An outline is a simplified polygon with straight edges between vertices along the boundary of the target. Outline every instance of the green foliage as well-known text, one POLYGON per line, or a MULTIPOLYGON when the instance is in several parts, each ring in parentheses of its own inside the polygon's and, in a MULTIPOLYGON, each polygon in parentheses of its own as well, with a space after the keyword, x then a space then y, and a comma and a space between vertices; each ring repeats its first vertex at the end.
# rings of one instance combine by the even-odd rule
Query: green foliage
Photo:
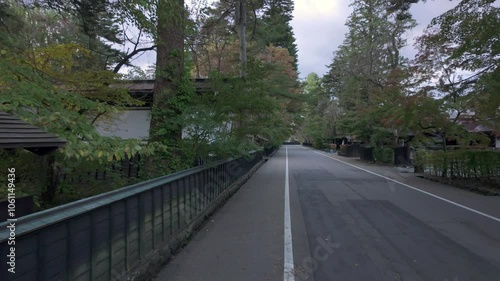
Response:
POLYGON ((312 143, 313 148, 315 148, 321 150, 328 148, 328 146, 324 143, 322 139, 314 139, 313 144, 312 143))
POLYGON ((183 125, 190 137, 185 142, 189 144, 191 150, 199 157, 205 158, 211 154, 220 157, 234 156, 252 150, 265 143, 273 145, 281 143, 290 133, 285 117, 281 113, 281 103, 284 99, 279 95, 286 90, 286 84, 276 82, 278 78, 273 79, 276 75, 280 77, 280 68, 270 63, 266 63, 256 60, 250 60, 248 64, 248 70, 246 79, 230 78, 225 77, 221 73, 213 72, 210 77, 210 92, 204 93, 197 97, 182 116, 183 125))
POLYGON ((9 168, 15 168, 16 172, 15 184, 16 190, 16 197, 19 197, 29 195, 38 195, 40 191, 45 188, 44 184, 40 179, 45 178, 42 170, 41 169, 42 165, 41 157, 29 152, 20 150, 11 152, 7 152, 6 150, 0 150, 0 169, 2 176, 0 179, 0 185, 5 188, 0 188, 0 198, 5 199, 7 196, 7 179, 6 175, 9 168))
POLYGON ((466 118, 497 131, 500 118, 498 109, 500 105, 498 59, 500 50, 497 38, 500 25, 500 9, 490 0, 462 0, 457 6, 434 19, 424 35, 417 40, 418 56, 410 62, 399 54, 405 43, 404 33, 416 25, 409 12, 409 7, 418 0, 369 1, 358 0, 352 3, 353 11, 347 22, 349 31, 344 42, 335 53, 329 72, 324 78, 323 86, 327 92, 336 97, 335 101, 341 109, 336 122, 337 132, 344 136, 349 135, 372 145, 386 145, 396 138, 411 133, 415 136, 414 142, 432 146, 440 145, 445 149, 445 140, 455 140, 461 144, 485 145, 489 141, 479 134, 468 132, 461 123, 466 118))
POLYGON ((120 170, 121 162, 126 156, 120 160, 114 159, 110 161, 102 161, 86 159, 85 160, 71 159, 62 159, 62 155, 56 155, 56 174, 62 178, 57 180, 57 192, 54 198, 49 202, 44 202, 40 201, 40 206, 44 209, 64 204, 113 190, 138 182, 139 178, 130 178, 126 175, 123 175, 120 170), (102 178, 105 172, 105 179, 96 179, 96 171, 102 178), (61 175, 66 175, 65 180, 61 175))
MULTIPOLYGON (((148 179, 192 167, 195 159, 210 160, 239 156, 264 146, 278 145, 293 133, 296 110, 292 104, 297 86, 296 71, 292 71, 294 62, 283 48, 271 47, 265 50, 249 49, 248 76, 244 79, 235 79, 227 72, 212 73, 211 90, 197 96, 190 78, 190 54, 183 55, 183 43, 186 29, 195 30, 186 20, 188 14, 178 11, 184 8, 183 1, 144 1, 140 0, 122 1, 94 0, 85 1, 39 0, 36 7, 30 3, 23 5, 14 1, 0 3, 0 22, 8 28, 0 29, 0 110, 9 112, 66 140, 68 144, 55 153, 55 170, 77 178, 88 179, 88 171, 104 169, 114 162, 141 153, 144 169, 141 170, 141 179, 148 179), (133 67, 128 77, 116 74, 122 65, 129 65, 132 57, 149 48, 140 48, 144 38, 140 34, 144 34, 158 44, 158 70, 155 75, 161 87, 155 87, 155 99, 152 115, 154 120, 148 145, 143 145, 140 140, 127 140, 101 136, 94 127, 96 122, 113 120, 117 113, 129 106, 142 105, 132 98, 120 85, 121 78, 151 78, 151 74, 133 67), (125 41, 138 42, 130 53, 122 53, 117 46, 125 41), (141 32, 136 37, 128 36, 124 26, 134 25, 141 32), (181 43, 165 51, 160 45, 174 42, 181 43), (190 136, 181 140, 182 128, 190 136), (262 58, 263 51, 270 59, 262 58)), ((105 183, 100 181, 64 182, 58 184, 53 202, 38 202, 45 207, 67 202, 123 186, 128 182, 114 175, 105 183)), ((26 171, 20 171, 26 185, 22 189, 28 194, 39 194, 48 188, 45 180, 32 178, 28 171, 38 168, 40 177, 48 177, 47 171, 31 153, 22 152, 22 156, 0 163, 26 167, 26 171)), ((296 49, 288 22, 291 10, 283 13, 275 9, 268 19, 278 19, 288 33, 284 45, 296 54, 296 49)), ((225 41, 237 46, 230 27, 231 21, 225 20, 225 41)), ((283 38, 263 39, 265 46, 281 43, 283 38)))
MULTIPOLYGON (((119 76, 104 68, 98 69, 100 58, 94 51, 78 43, 85 35, 78 36, 77 30, 71 30, 70 26, 58 25, 57 22, 64 22, 64 16, 53 11, 26 7, 18 5, 9 5, 11 19, 16 19, 16 30, 9 29, 3 34, 11 42, 0 56, 0 110, 9 112, 66 140, 68 144, 59 151, 68 158, 82 158, 107 160, 114 157, 122 158, 125 153, 133 154, 141 150, 139 141, 130 140, 126 141, 116 138, 108 138, 100 136, 93 126, 96 119, 109 119, 126 105, 140 105, 140 102, 131 98, 126 90, 108 86, 112 84, 119 84, 119 76), (41 29, 31 38, 32 23, 37 20, 47 20, 51 24, 49 30, 41 29)), ((71 16, 67 21, 71 23, 71 16)))
POLYGON ((404 95, 404 91, 407 81, 408 60, 400 55, 400 51, 406 44, 404 33, 415 26, 415 22, 407 11, 395 3, 395 8, 391 8, 390 1, 377 0, 373 1, 357 0, 351 4, 353 10, 346 23, 349 30, 343 43, 334 54, 334 58, 329 70, 323 80, 324 89, 333 97, 330 102, 337 105, 336 135, 343 136, 350 136, 369 144, 384 144, 387 137, 387 132, 392 132, 403 127, 386 115, 388 110, 397 106, 397 98, 404 95))
MULTIPOLYGON (((104 161, 77 158, 66 159, 63 154, 57 153, 54 168, 54 179, 47 179, 47 156, 40 156, 25 150, 16 150, 11 152, 4 151, 0 151, 0 168, 3 172, 12 167, 16 169, 16 196, 19 197, 27 195, 33 195, 37 210, 45 209, 102 193, 128 185, 139 180, 136 178, 129 178, 123 176, 118 167, 121 166, 121 161, 116 160, 104 161), (43 201, 42 193, 46 191, 47 180, 54 180, 57 184, 57 189, 54 198, 50 201, 43 201), (101 178, 105 172, 105 179, 95 179, 96 171, 98 170, 101 178), (112 166, 117 167, 113 171, 112 166)), ((5 198, 7 189, 0 189, 0 198, 5 198)), ((0 179, 1 186, 6 186, 6 176, 0 179)))
POLYGON ((272 45, 287 49, 289 53, 294 59, 293 65, 296 71, 297 70, 298 56, 298 51, 293 31, 290 22, 292 19, 292 14, 294 7, 293 1, 289 0, 271 0, 273 1, 268 1, 263 10, 263 15, 257 22, 257 39, 262 45, 266 46, 272 45))
POLYGON ((393 164, 394 162, 394 151, 392 148, 384 147, 374 147, 373 150, 373 156, 375 161, 388 164, 393 164))
POLYGON ((481 181, 500 184, 499 180, 500 174, 500 166, 497 164, 500 163, 500 151, 490 150, 474 150, 458 149, 460 150, 440 151, 434 151, 420 152, 417 159, 419 164, 432 174, 432 175, 446 177, 464 179, 476 179, 481 181))
POLYGON ((437 17, 433 20, 430 26, 439 28, 433 39, 441 44, 452 45, 450 56, 446 62, 468 71, 483 70, 486 68, 495 67, 498 62, 498 54, 500 54, 500 44, 498 41, 498 30, 500 27, 500 7, 495 6, 495 0, 462 0, 456 7, 437 17))
MULTIPOLYGON (((0 90, 0 110, 12 113, 29 122, 65 139, 68 143, 59 151, 68 157, 85 158, 85 157, 107 159, 114 156, 120 158, 126 153, 135 153, 141 149, 139 141, 103 137, 98 134, 93 125, 94 120, 98 117, 103 118, 111 118, 111 113, 117 113, 121 106, 117 105, 111 105, 103 101, 95 100, 85 92, 70 91, 54 85, 33 71, 31 67, 20 64, 13 64, 3 59, 0 63, 0 73, 4 75, 0 79, 3 86, 0 90), (22 74, 21 79, 15 77, 22 74)), ((103 99, 113 99, 117 103, 128 103, 130 96, 125 92, 117 90, 113 91, 107 88, 101 88, 89 95, 96 96, 100 93, 103 99)))
POLYGON ((321 80, 316 73, 310 73, 307 77, 303 84, 303 91, 301 96, 306 101, 302 112, 304 120, 301 124, 302 131, 300 133, 303 139, 318 143, 322 143, 326 139, 335 137, 338 128, 336 122, 340 112, 336 101, 331 99, 331 96, 327 93, 321 80))
POLYGON ((452 9, 434 19, 424 34, 418 38, 416 46, 419 50, 415 61, 416 71, 415 76, 425 85, 421 89, 431 93, 430 88, 439 94, 436 97, 440 98, 438 108, 441 114, 452 112, 458 116, 472 113, 473 117, 483 125, 499 130, 500 117, 498 110, 500 103, 498 96, 499 63, 500 45, 498 41, 498 30, 500 26, 500 9, 492 0, 463 0, 452 9), (428 83, 433 80, 438 83, 428 83))
MULTIPOLYGON (((0 110, 11 113, 67 141, 66 145, 55 153, 55 170, 76 165, 86 165, 90 170, 104 166, 140 152, 148 156, 161 146, 143 148, 139 140, 128 140, 101 136, 94 127, 96 121, 110 121, 121 110, 128 106, 141 105, 140 101, 131 98, 126 89, 120 87, 120 77, 109 68, 124 55, 110 47, 109 42, 120 43, 112 37, 117 34, 113 27, 116 23, 113 18, 98 18, 101 30, 97 30, 94 23, 83 23, 73 11, 74 7, 50 6, 35 7, 14 2, 2 2, 1 21, 5 28, 0 29, 1 44, 0 53, 0 110), (103 23, 108 20, 110 25, 103 23)), ((8 161, 2 157, 1 165, 15 165, 20 174, 20 193, 36 195, 40 206, 51 206, 56 202, 41 202, 39 195, 47 189, 47 182, 57 182, 57 177, 51 178, 47 157, 39 157, 21 150, 8 161)), ((60 202, 92 195, 124 185, 116 179, 113 184, 89 183, 87 189, 75 191, 64 185, 56 187, 54 200, 60 202), (100 186, 94 189, 89 186, 100 186)), ((98 7, 86 7, 90 9, 101 9, 98 7)), ((100 12, 98 16, 110 15, 100 12)), ((84 188, 84 183, 78 188, 84 188)))

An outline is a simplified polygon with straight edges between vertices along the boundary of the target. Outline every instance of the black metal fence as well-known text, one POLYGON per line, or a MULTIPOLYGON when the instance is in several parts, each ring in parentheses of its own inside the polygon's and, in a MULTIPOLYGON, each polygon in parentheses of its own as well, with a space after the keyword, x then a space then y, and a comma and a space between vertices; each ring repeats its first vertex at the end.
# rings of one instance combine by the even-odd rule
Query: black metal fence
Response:
POLYGON ((373 162, 374 160, 373 151, 373 147, 369 147, 361 146, 360 149, 360 159, 363 160, 373 162))
POLYGON ((353 157, 359 157, 360 155, 360 144, 351 144, 349 145, 341 145, 339 150, 338 153, 340 156, 353 157))
MULTIPOLYGON (((410 146, 400 146, 396 147, 393 147, 393 157, 392 164, 399 166, 403 165, 408 166, 412 165, 413 164, 411 159, 410 150, 410 146)), ((371 147, 360 146, 359 151, 359 156, 361 160, 370 161, 375 161, 375 159, 373 153, 374 149, 375 148, 371 147)))
POLYGON ((61 171, 59 175, 59 182, 71 183, 88 182, 89 180, 93 180, 104 181, 112 179, 117 176, 121 178, 138 178, 140 169, 140 156, 141 155, 137 154, 130 158, 126 157, 119 161, 116 161, 108 165, 95 169, 84 171, 77 171, 76 169, 67 171, 61 171))
POLYGON ((408 146, 404 146, 394 147, 394 164, 398 166, 402 165, 407 166, 409 166, 413 164, 411 160, 411 155, 410 146, 406 145, 408 146))
POLYGON ((204 216, 204 211, 212 207, 233 184, 264 159, 264 152, 258 150, 248 157, 212 163, 133 185, 20 218, 15 223, 15 250, 7 241, 13 234, 6 228, 10 221, 0 224, 0 255, 5 258, 10 254, 15 254, 15 263, 1 262, 0 267, 2 280, 48 280, 52 281, 61 280, 79 281, 88 280, 115 280, 133 268, 153 252, 165 247, 192 223, 204 216), (15 274, 9 273, 8 268, 15 266, 15 274))

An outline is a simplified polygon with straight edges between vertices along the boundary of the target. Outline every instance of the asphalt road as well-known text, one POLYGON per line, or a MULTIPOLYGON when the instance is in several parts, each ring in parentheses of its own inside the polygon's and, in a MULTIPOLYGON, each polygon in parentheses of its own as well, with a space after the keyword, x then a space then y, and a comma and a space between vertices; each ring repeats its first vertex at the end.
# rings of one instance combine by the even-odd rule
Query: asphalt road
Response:
POLYGON ((176 257, 158 274, 156 281, 245 281, 276 280, 295 281, 304 280, 327 281, 393 281, 500 281, 500 197, 487 197, 408 176, 400 177, 403 184, 391 181, 393 170, 383 167, 372 167, 298 146, 283 146, 232 198, 176 257), (293 259, 292 276, 287 276, 285 262, 293 259), (287 204, 290 209, 290 226, 285 217, 287 204), (368 170, 368 172, 352 166, 352 164, 368 170), (348 162, 343 163, 330 157, 348 162), (373 172, 386 176, 376 176, 373 172))

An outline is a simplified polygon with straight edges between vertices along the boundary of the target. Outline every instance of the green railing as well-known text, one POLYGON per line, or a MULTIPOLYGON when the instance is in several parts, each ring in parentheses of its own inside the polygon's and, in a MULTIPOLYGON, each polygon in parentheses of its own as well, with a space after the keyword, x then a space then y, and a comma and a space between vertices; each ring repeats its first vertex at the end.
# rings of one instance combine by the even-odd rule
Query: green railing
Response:
POLYGON ((0 263, 1 280, 55 281, 60 280, 74 281, 81 280, 117 280, 128 274, 155 252, 161 251, 173 241, 196 221, 204 220, 207 210, 220 203, 221 197, 263 160, 266 153, 257 150, 248 157, 217 162, 129 186, 113 191, 19 218, 15 222, 9 221, 0 224, 0 253, 3 261, 9 255, 15 254, 15 274, 7 271, 13 265, 5 262, 0 263), (15 231, 11 231, 7 226, 15 223, 15 231), (15 233, 15 240, 8 238, 15 233))

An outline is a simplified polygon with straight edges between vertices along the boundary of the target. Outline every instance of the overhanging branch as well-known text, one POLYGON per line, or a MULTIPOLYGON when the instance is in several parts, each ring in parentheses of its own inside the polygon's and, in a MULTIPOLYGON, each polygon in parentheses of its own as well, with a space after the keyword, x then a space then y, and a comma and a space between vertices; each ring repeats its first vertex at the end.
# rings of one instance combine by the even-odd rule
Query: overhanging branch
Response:
POLYGON ((153 50, 158 46, 156 45, 152 45, 152 46, 144 48, 140 48, 133 51, 124 57, 115 67, 113 71, 113 73, 118 73, 122 66, 126 64, 131 58, 139 53, 148 51, 153 50))

